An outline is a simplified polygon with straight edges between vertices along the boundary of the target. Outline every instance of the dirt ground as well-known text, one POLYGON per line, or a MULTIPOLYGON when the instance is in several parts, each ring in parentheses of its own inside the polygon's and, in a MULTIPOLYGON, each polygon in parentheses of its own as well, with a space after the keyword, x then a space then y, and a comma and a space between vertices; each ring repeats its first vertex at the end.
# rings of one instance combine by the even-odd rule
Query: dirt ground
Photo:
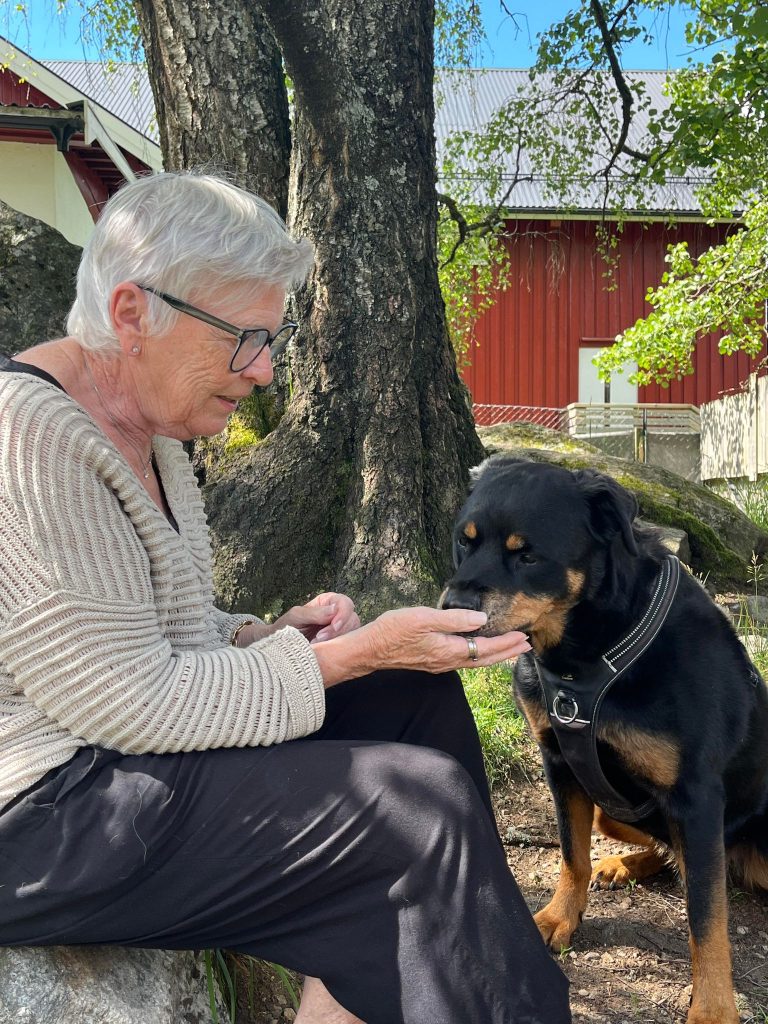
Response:
MULTIPOLYGON (((669 871, 624 890, 592 892, 582 926, 574 936, 572 947, 559 958, 570 980, 573 1024, 677 1024, 684 1023, 691 992, 685 904, 681 883, 674 872, 669 871)), ((531 768, 528 779, 521 778, 496 794, 497 815, 510 866, 533 912, 547 904, 558 877, 559 851, 553 806, 547 786, 538 768, 531 768)), ((730 933, 734 958, 734 984, 742 1022, 768 1024, 768 896, 748 893, 730 887, 730 933)), ((592 862, 603 856, 626 852, 633 849, 594 834, 592 846, 592 862)))

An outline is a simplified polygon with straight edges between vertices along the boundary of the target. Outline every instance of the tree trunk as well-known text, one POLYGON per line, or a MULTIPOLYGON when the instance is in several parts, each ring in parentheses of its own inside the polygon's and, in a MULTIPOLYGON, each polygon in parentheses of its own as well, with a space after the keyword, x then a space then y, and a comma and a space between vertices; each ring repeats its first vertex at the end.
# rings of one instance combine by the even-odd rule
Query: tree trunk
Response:
POLYGON ((211 3, 191 3, 187 0, 133 0, 143 39, 155 104, 165 167, 171 171, 194 166, 231 174, 239 184, 258 193, 286 217, 290 139, 287 96, 281 56, 261 10, 246 0, 217 0, 211 3))
MULTIPOLYGON (((433 601, 448 570, 451 522, 463 496, 468 469, 482 454, 448 338, 436 270, 436 222, 433 84, 433 6, 431 0, 296 0, 265 0, 262 4, 295 87, 295 127, 290 203, 292 230, 313 240, 317 262, 307 286, 294 298, 301 329, 291 361, 292 400, 278 428, 257 448, 241 448, 207 468, 206 501, 217 547, 216 588, 224 605, 236 610, 277 610, 324 588, 349 592, 366 616, 393 604, 433 601)), ((158 60, 154 47, 147 50, 150 63, 158 60)))

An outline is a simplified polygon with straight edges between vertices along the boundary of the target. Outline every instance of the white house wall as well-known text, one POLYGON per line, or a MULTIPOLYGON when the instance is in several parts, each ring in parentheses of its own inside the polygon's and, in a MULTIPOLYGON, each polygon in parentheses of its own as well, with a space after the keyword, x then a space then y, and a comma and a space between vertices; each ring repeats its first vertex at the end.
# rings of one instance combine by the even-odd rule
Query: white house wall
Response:
POLYGON ((93 230, 93 219, 63 155, 52 145, 0 142, 0 200, 15 209, 52 226, 73 244, 83 246, 93 230))

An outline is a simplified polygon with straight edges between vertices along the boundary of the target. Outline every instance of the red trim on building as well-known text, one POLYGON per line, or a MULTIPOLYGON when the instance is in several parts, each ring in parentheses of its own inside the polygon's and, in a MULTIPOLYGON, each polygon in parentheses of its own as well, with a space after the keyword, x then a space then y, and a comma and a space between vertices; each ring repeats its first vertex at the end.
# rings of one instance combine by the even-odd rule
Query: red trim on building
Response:
POLYGON ((109 197, 108 190, 104 182, 83 160, 76 152, 71 149, 63 154, 94 221, 98 220, 101 209, 109 197))

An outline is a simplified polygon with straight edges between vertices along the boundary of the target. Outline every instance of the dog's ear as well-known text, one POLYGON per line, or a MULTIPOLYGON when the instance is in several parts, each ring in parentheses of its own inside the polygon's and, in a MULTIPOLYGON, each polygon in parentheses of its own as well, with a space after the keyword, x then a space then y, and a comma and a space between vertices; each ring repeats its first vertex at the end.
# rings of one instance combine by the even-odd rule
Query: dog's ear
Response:
POLYGON ((631 555, 638 555, 638 550, 632 529, 632 524, 639 511, 638 503, 634 495, 628 491, 614 480, 593 470, 581 470, 573 472, 580 489, 588 501, 590 512, 589 530, 597 540, 610 543, 615 536, 620 536, 626 548, 631 555))

